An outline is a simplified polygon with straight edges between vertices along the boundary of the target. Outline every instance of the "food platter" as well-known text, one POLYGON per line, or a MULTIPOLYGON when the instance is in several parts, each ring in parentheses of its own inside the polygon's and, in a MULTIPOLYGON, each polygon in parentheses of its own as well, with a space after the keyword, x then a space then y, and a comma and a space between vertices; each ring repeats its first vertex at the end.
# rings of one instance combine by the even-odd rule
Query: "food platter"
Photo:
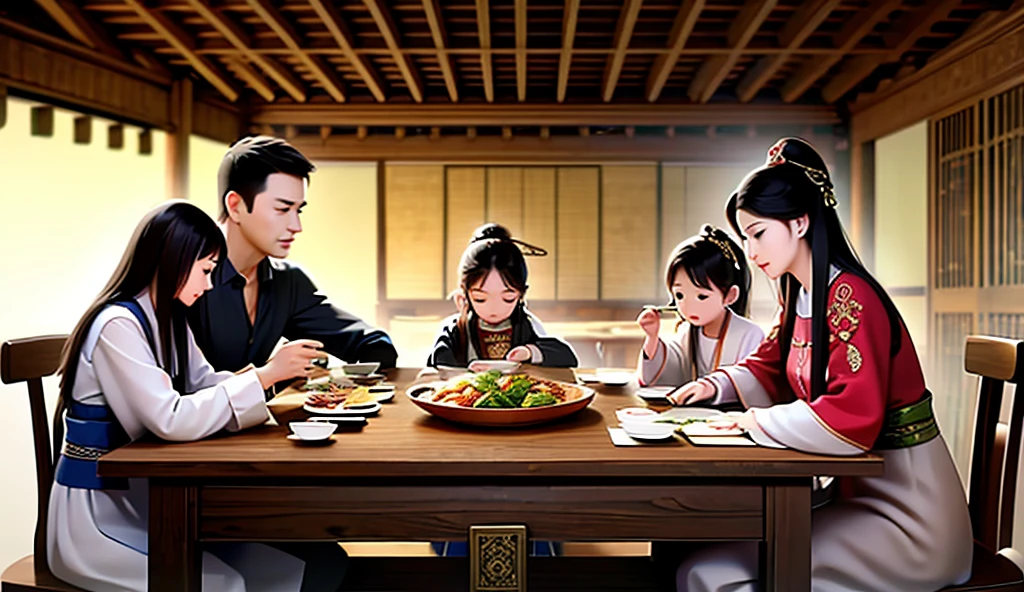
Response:
POLYGON ((520 426, 540 424, 564 417, 582 410, 592 402, 596 392, 589 388, 574 384, 532 377, 525 374, 503 375, 496 371, 470 376, 455 377, 447 381, 438 381, 416 384, 406 390, 407 397, 415 404, 435 416, 458 423, 483 426, 520 426))

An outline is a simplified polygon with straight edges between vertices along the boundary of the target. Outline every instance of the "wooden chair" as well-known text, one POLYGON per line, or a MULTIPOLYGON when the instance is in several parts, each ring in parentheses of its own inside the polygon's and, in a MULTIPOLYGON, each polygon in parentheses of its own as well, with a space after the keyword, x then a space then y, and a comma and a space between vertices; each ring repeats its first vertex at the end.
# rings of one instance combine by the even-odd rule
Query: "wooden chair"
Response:
POLYGON ((1004 383, 1020 385, 1024 376, 1024 341, 978 336, 967 338, 965 353, 965 371, 981 377, 970 474, 969 507, 975 540, 972 576, 966 584, 944 588, 942 592, 1005 591, 1024 591, 1024 575, 1016 565, 998 552, 1011 546, 1022 424, 1024 420, 1024 393, 1019 391, 1014 395, 1009 425, 999 422, 1004 383))
POLYGON ((49 495, 54 476, 54 460, 63 437, 63 429, 55 420, 54 445, 51 450, 50 435, 43 391, 42 378, 53 374, 57 371, 61 357, 61 352, 67 336, 57 335, 5 341, 0 348, 0 379, 5 384, 25 382, 28 388, 34 441, 37 481, 37 520, 34 541, 34 553, 9 566, 0 577, 0 592, 44 591, 61 592, 81 592, 81 589, 62 582, 52 575, 47 564, 46 542, 49 495))

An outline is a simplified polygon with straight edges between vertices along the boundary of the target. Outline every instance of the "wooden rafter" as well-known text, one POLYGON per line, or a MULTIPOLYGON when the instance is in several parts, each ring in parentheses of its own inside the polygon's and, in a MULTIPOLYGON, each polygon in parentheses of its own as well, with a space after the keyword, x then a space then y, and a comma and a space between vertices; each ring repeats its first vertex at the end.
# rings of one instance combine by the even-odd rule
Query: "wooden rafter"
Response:
POLYGON ((459 99, 456 80, 447 48, 447 38, 441 15, 440 5, 437 0, 423 0, 423 6, 437 53, 437 58, 452 103, 457 103, 459 99))
POLYGON ((490 103, 494 102, 494 78, 492 68, 489 0, 475 0, 480 51, 481 68, 486 100, 490 103))
POLYGON ((851 60, 847 66, 825 85, 822 91, 822 99, 830 103, 839 99, 871 74, 877 67, 886 63, 898 61, 920 38, 928 34, 934 24, 947 17, 950 12, 960 4, 960 0, 944 0, 938 3, 928 3, 917 9, 904 15, 889 34, 884 35, 885 45, 893 50, 889 53, 877 56, 862 56, 851 60))
POLYGON ((605 103, 611 101, 620 76, 633 30, 640 12, 642 0, 626 0, 621 10, 617 24, 613 43, 614 51, 607 60, 603 78, 603 90, 602 97, 605 103))
POLYGON ((237 57, 228 60, 227 66, 237 77, 243 81, 266 101, 273 102, 275 97, 273 90, 265 79, 257 72, 241 57, 237 57))
POLYGON ((562 46, 559 59, 559 68, 557 86, 557 101, 560 103, 564 101, 566 96, 571 65, 574 41, 577 25, 580 0, 566 0, 563 17, 562 36, 562 46))
POLYGON ((840 123, 835 108, 830 106, 817 106, 712 104, 706 105, 646 105, 641 108, 630 104, 608 104, 588 105, 519 103, 503 105, 462 103, 455 105, 426 103, 421 105, 400 106, 391 104, 348 105, 322 104, 291 105, 283 104, 255 105, 250 120, 257 125, 327 125, 347 127, 362 125, 374 127, 383 126, 425 127, 430 126, 596 126, 617 125, 658 126, 757 125, 768 121, 778 125, 827 125, 840 123))
POLYGON ((892 12, 900 7, 902 0, 874 0, 868 7, 857 12, 836 38, 837 53, 817 57, 808 62, 791 78, 783 86, 782 97, 785 102, 792 102, 798 99, 822 76, 848 52, 854 48, 860 41, 873 30, 877 23, 886 18, 892 12))
MULTIPOLYGON (((280 85, 288 95, 298 102, 304 102, 308 99, 303 84, 286 69, 279 64, 268 58, 251 50, 250 40, 240 28, 220 11, 209 6, 205 0, 186 0, 191 8, 217 31, 248 60, 255 64, 280 85)), ((258 88, 253 86, 254 90, 268 101, 274 100, 265 98, 268 94, 273 98, 273 90, 268 87, 258 88)), ((252 79, 242 77, 251 86, 255 80, 258 85, 259 76, 252 79)), ((236 61, 233 65, 237 67, 240 62, 236 61)))
POLYGON ((800 47, 804 42, 821 24, 840 3, 840 0, 817 0, 804 3, 786 23, 779 37, 780 46, 790 51, 790 53, 782 53, 760 58, 753 68, 749 70, 738 85, 737 94, 741 102, 748 102, 753 99, 790 57, 793 51, 800 47))
POLYGON ((365 57, 356 54, 352 41, 352 36, 333 3, 320 0, 308 0, 313 9, 321 19, 347 60, 360 76, 375 99, 380 102, 385 102, 386 98, 380 79, 367 62, 365 57))
POLYGON ((72 37, 86 46, 100 51, 108 55, 120 58, 123 54, 109 38, 102 29, 94 25, 82 12, 76 5, 66 0, 35 0, 37 4, 47 12, 60 27, 72 37))
POLYGON ((649 102, 656 102, 678 60, 704 6, 705 0, 686 0, 677 15, 672 30, 668 47, 668 53, 660 55, 656 58, 647 83, 647 97, 649 102))
POLYGON ((246 2, 263 22, 269 26, 282 41, 303 64, 329 95, 337 102, 344 102, 345 98, 339 78, 333 69, 303 51, 296 33, 280 14, 276 8, 267 0, 246 0, 246 2))
POLYGON ((381 5, 380 0, 364 0, 364 4, 370 12, 390 52, 392 57, 400 71, 412 97, 418 103, 423 102, 423 88, 418 76, 409 62, 407 57, 402 53, 400 44, 398 40, 398 33, 390 14, 385 7, 381 5))
POLYGON ((193 51, 194 42, 162 13, 145 6, 141 0, 125 0, 126 4, 133 9, 140 18, 157 33, 173 48, 186 59, 193 68, 231 102, 235 102, 240 94, 228 80, 226 75, 221 72, 219 68, 193 51))
POLYGON ((525 102, 527 93, 527 0, 515 0, 514 10, 515 30, 516 64, 517 94, 519 102, 525 102))
POLYGON ((729 27, 728 42, 731 52, 726 55, 713 56, 704 62, 691 82, 688 95, 692 102, 707 103, 728 75, 749 42, 776 4, 776 0, 747 0, 736 21, 729 27))

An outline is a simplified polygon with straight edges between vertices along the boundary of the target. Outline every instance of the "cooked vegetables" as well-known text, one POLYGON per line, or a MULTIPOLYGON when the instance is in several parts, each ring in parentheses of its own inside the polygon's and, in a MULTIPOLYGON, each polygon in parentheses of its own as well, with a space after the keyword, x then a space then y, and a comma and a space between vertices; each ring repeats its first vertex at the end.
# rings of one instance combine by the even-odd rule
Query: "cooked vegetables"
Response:
POLYGON ((432 401, 474 408, 505 409, 538 407, 558 404, 568 400, 567 388, 572 390, 573 386, 528 376, 524 374, 510 375, 503 375, 498 371, 489 371, 472 377, 453 380, 434 393, 432 401))

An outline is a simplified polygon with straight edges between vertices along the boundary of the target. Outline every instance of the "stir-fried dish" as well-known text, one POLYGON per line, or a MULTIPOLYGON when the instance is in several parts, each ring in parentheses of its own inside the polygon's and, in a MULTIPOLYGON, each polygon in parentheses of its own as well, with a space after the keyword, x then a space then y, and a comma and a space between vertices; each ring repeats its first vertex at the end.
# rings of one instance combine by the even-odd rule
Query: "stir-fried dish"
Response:
POLYGON ((448 382, 431 396, 432 401, 465 407, 506 409, 511 408, 533 408, 553 405, 578 398, 581 392, 571 385, 529 376, 523 374, 503 375, 498 371, 490 371, 469 377, 453 379, 448 382))

